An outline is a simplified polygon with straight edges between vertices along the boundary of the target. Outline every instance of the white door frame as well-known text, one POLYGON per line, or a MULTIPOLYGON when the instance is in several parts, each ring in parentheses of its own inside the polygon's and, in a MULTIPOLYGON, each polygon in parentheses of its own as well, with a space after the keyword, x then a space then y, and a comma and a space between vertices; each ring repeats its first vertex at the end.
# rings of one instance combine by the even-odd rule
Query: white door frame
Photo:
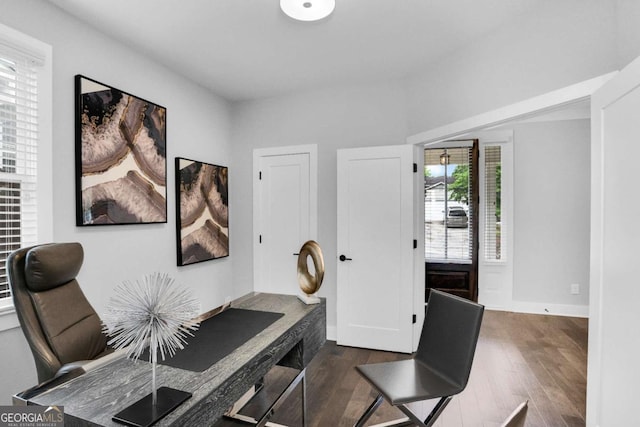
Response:
MULTIPOLYGON (((618 73, 613 72, 513 104, 430 130, 407 137, 406 143, 422 147, 451 139, 466 137, 474 137, 482 132, 515 120, 521 120, 563 108, 590 99, 592 93, 618 73)), ((513 226, 509 229, 513 235, 513 226)), ((510 304, 513 308, 513 299, 510 304)))
POLYGON ((309 154, 309 200, 310 204, 309 213, 309 220, 310 238, 317 241, 318 219, 318 153, 317 145, 313 144, 305 145, 275 147, 256 149, 253 152, 253 260, 253 272, 254 270, 253 289, 258 282, 259 266, 259 252, 260 244, 258 234, 260 218, 259 184, 260 162, 260 158, 265 157, 282 156, 300 154, 309 154))
POLYGON ((589 99, 592 93, 613 77, 618 72, 613 72, 519 102, 462 120, 410 136, 406 140, 406 144, 423 145, 445 140, 463 137, 471 132, 484 130, 501 125, 514 120, 520 120, 562 108, 589 99))
MULTIPOLYGON (((579 102, 590 99, 592 94, 619 73, 616 71, 504 107, 443 126, 408 137, 406 143, 414 145, 421 145, 463 136, 474 131, 485 130, 518 119, 524 119, 541 113, 548 112, 579 102)), ((587 420, 592 423, 597 418, 599 399, 597 388, 601 373, 601 342, 599 338, 599 325, 594 324, 594 320, 590 318, 589 363, 587 388, 589 392, 587 398, 587 420)), ((600 313, 602 301, 599 289, 600 283, 590 283, 590 317, 596 316, 600 313)), ((599 235, 592 236, 591 247, 593 261, 595 255, 599 254, 600 246, 599 235)), ((601 268, 602 259, 595 260, 597 265, 591 265, 591 280, 598 279, 601 268)), ((592 177, 592 199, 599 197, 598 186, 599 175, 592 177)), ((591 208, 592 224, 597 223, 600 213, 597 204, 591 208)), ((592 173, 600 173, 599 169, 592 169, 592 173)), ((591 233, 597 232, 597 227, 592 227, 591 233)), ((592 155, 592 165, 597 161, 592 155)))
MULTIPOLYGON (((616 352, 630 353, 634 351, 627 348, 611 348, 611 343, 605 350, 603 341, 612 327, 605 322, 605 314, 611 313, 612 308, 619 309, 616 298, 629 298, 629 295, 612 295, 619 289, 611 290, 605 283, 615 269, 612 265, 612 260, 617 256, 605 250, 611 227, 607 227, 607 220, 611 221, 609 207, 613 196, 607 197, 605 190, 610 182, 615 182, 615 176, 607 162, 607 144, 611 144, 611 137, 605 129, 607 125, 605 118, 607 112, 615 108, 615 104, 638 89, 637 83, 640 72, 640 58, 637 58, 623 69, 615 80, 594 95, 591 110, 592 119, 591 128, 591 250, 590 277, 589 326, 587 380, 587 411, 586 422, 587 426, 604 426, 607 421, 611 422, 612 401, 619 397, 611 394, 611 388, 604 390, 605 369, 610 371, 634 369, 624 364, 613 366, 611 357, 605 364, 604 356, 616 352), (605 395, 605 391, 609 391, 610 395, 605 395)), ((633 331, 637 325, 627 323, 627 329, 618 329, 628 342, 634 343, 636 335, 633 331)), ((619 394, 627 400, 630 389, 638 385, 630 383, 634 377, 630 376, 629 383, 619 385, 619 394)), ((631 268, 629 272, 624 272, 632 283, 634 279, 633 274, 637 269, 631 268)), ((619 310, 620 318, 628 314, 628 307, 619 310)), ((626 406, 627 414, 636 412, 632 406, 626 406)), ((616 242, 622 248, 630 242, 616 242)), ((621 341, 618 335, 615 340, 621 341)), ((633 403, 632 396, 629 400, 633 403)))

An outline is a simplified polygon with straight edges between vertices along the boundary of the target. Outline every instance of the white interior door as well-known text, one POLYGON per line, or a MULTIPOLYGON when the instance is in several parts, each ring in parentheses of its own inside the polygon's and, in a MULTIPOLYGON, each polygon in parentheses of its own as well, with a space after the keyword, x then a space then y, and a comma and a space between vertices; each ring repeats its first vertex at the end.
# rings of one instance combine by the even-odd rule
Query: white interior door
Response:
POLYGON ((413 325, 413 258, 414 254, 413 235, 413 147, 408 145, 378 147, 338 150, 337 251, 339 258, 337 265, 337 343, 343 345, 411 353, 413 325))
POLYGON ((315 146, 257 150, 254 153, 254 213, 254 291, 296 295, 299 291, 296 272, 297 253, 304 242, 316 238, 316 203, 315 146))
POLYGON ((637 161, 640 155, 640 58, 638 58, 592 95, 591 208, 591 253, 589 343, 587 402, 587 426, 640 425, 640 414, 635 397, 640 383, 640 370, 637 366, 640 349, 637 329, 640 324, 640 298, 638 250, 640 235, 637 220, 640 210, 640 200, 637 196, 637 161))

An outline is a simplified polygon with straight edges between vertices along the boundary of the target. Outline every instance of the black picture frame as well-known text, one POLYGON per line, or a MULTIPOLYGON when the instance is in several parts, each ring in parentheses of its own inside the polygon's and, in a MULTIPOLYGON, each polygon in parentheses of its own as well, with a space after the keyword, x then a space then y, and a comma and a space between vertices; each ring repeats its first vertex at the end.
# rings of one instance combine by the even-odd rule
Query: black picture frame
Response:
POLYGON ((226 167, 180 157, 175 157, 175 164, 177 259, 177 266, 183 266, 229 256, 228 195, 228 168, 226 167))
POLYGON ((76 226, 167 223, 166 111, 164 107, 100 82, 81 75, 75 75, 75 159, 76 191, 76 226))

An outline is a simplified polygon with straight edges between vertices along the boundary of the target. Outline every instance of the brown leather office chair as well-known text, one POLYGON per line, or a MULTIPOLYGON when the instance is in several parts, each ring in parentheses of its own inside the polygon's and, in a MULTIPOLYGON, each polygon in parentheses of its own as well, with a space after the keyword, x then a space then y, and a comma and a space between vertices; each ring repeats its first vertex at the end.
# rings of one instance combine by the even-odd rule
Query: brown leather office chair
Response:
POLYGON ((22 329, 34 356, 39 382, 43 382, 69 370, 82 366, 86 362, 112 352, 107 346, 107 338, 102 332, 101 321, 81 290, 76 278, 82 264, 84 255, 82 246, 78 243, 54 243, 19 249, 8 256, 6 264, 9 282, 17 315, 22 329))
POLYGON ((357 370, 379 394, 353 427, 362 427, 384 399, 400 410, 408 417, 394 422, 385 423, 385 426, 402 426, 415 425, 425 427, 431 426, 442 412, 453 396, 463 391, 467 385, 474 356, 484 310, 483 305, 432 289, 427 306, 425 319, 417 352, 413 359, 356 366, 357 370), (423 422, 406 404, 432 399, 439 399, 430 413, 423 422))

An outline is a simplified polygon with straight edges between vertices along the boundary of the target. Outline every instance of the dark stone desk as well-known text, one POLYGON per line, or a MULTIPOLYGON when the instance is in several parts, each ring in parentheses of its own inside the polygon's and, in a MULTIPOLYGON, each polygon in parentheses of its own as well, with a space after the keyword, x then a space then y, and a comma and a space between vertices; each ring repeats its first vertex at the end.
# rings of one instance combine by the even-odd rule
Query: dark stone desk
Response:
MULTIPOLYGON (((210 425, 222 417, 225 411, 276 364, 303 370, 326 340, 326 301, 313 305, 305 305, 295 296, 268 294, 250 294, 233 302, 231 307, 285 313, 282 317, 227 356, 203 372, 194 372, 158 364, 157 373, 158 387, 166 386, 193 393, 192 397, 155 425, 203 426, 210 425)), ((27 403, 46 406, 53 405, 64 406, 65 426, 122 426, 111 420, 112 416, 139 399, 150 393, 151 369, 147 362, 141 361, 135 363, 128 359, 119 359, 110 364, 84 374, 30 399, 27 403)))

